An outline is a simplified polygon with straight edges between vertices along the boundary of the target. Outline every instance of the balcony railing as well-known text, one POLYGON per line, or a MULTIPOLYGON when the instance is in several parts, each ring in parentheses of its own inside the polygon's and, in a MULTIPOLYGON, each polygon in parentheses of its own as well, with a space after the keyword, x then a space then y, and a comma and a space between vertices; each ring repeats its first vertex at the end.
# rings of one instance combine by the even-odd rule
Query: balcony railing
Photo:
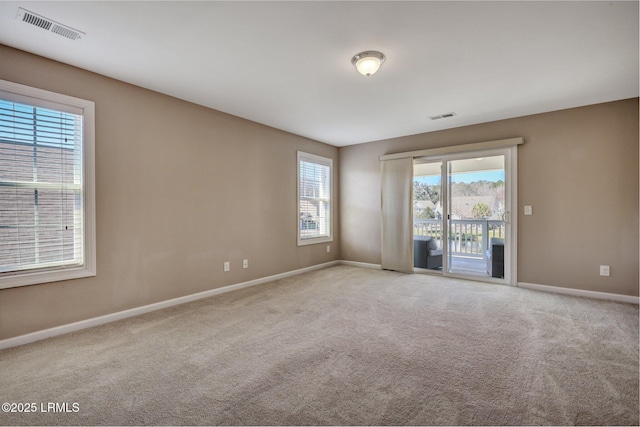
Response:
MULTIPOLYGON (((452 256, 461 256, 482 259, 486 258, 486 253, 490 239, 494 237, 499 238, 505 238, 505 225, 503 221, 497 220, 450 220, 450 228, 448 232, 449 245, 452 256)), ((443 220, 414 220, 414 235, 418 236, 430 236, 437 241, 439 248, 443 247, 442 243, 442 232, 443 220)))

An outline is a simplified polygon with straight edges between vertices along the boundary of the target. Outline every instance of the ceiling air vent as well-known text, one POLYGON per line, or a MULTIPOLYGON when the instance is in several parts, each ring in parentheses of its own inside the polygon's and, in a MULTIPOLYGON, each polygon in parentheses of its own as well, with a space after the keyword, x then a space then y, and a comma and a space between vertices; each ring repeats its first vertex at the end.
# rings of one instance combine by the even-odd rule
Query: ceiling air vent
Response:
POLYGON ((449 112, 451 113, 447 113, 435 116, 430 117, 431 120, 437 120, 446 118, 450 118, 455 116, 457 115, 453 112, 449 112))
POLYGON ((18 8, 16 19, 21 21, 38 27, 72 40, 77 40, 86 34, 82 32, 31 12, 22 8, 18 8))

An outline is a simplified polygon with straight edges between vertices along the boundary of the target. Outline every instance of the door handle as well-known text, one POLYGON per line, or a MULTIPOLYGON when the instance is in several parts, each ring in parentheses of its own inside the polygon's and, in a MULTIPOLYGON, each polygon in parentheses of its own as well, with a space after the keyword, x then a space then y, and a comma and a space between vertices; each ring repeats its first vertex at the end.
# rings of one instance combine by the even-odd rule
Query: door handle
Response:
POLYGON ((510 211, 509 213, 508 211, 503 213, 501 219, 504 223, 509 224, 510 222, 510 211))

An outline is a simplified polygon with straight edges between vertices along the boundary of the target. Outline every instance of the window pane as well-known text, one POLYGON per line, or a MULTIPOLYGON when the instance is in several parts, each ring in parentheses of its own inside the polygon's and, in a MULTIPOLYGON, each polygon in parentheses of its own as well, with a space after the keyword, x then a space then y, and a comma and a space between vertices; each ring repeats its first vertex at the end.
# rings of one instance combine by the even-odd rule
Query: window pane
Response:
POLYGON ((299 241, 320 238, 331 238, 331 232, 331 164, 332 160, 299 152, 299 175, 298 179, 299 193, 299 220, 298 233, 299 241))
POLYGON ((0 273, 83 264, 82 157, 82 116, 0 99, 0 273))

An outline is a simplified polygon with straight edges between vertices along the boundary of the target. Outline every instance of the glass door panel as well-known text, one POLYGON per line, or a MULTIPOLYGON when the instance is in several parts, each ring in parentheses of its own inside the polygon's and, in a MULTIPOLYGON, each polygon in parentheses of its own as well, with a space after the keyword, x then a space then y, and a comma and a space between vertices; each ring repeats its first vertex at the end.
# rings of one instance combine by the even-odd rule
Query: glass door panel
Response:
POLYGON ((447 241, 445 247, 447 272, 453 274, 498 279, 505 279, 505 247, 507 210, 506 173, 506 156, 502 154, 483 157, 464 158, 447 161, 447 210, 447 241))
POLYGON ((413 221, 414 267, 441 273, 443 266, 443 222, 442 175, 443 161, 434 162, 417 159, 414 162, 413 196, 413 221))

